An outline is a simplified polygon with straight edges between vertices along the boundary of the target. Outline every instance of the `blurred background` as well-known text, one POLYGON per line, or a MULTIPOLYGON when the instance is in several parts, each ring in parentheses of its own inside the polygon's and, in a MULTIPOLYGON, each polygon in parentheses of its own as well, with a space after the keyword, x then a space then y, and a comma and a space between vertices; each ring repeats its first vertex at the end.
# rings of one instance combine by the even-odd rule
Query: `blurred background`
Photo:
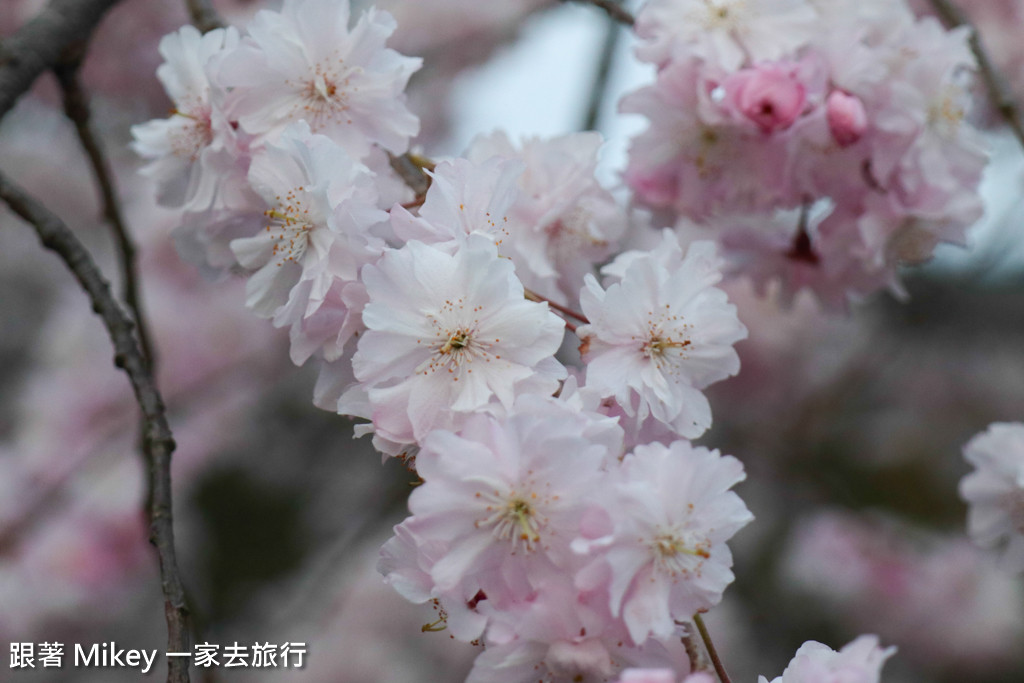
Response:
MULTIPOLYGON (((738 490, 758 519, 733 540, 737 580, 707 620, 735 682, 777 677, 802 642, 816 639, 836 649, 865 632, 900 648, 885 670, 883 681, 1020 683, 1024 674, 1024 578, 1006 575, 968 541, 957 483, 968 470, 960 448, 993 421, 1024 421, 1024 153, 991 113, 978 112, 994 156, 984 184, 988 215, 973 231, 971 250, 942 247, 933 263, 906 271, 907 302, 880 294, 843 315, 821 313, 809 297, 783 307, 774 296, 759 298, 743 280, 727 284, 751 336, 739 345, 742 373, 708 390, 716 425, 700 442, 741 458, 749 476, 738 490)), ((130 125, 165 115, 171 106, 154 76, 159 38, 187 21, 183 1, 125 0, 106 17, 92 44, 83 74, 131 230, 140 247, 143 297, 157 349, 158 375, 177 443, 173 469, 177 544, 199 643, 304 642, 308 661, 303 671, 214 668, 195 672, 195 681, 264 680, 358 683, 463 680, 478 649, 419 628, 434 619, 431 608, 408 605, 375 572, 377 550, 403 516, 412 476, 394 460, 383 466, 366 441, 353 441, 350 421, 311 405, 315 368, 295 368, 288 360, 286 334, 246 312, 242 280, 208 281, 176 255, 170 235, 178 217, 158 207, 128 146, 130 125)), ((165 650, 166 634, 155 556, 146 539, 137 413, 126 378, 114 368, 107 335, 62 263, 41 248, 33 231, 0 206, 0 643, 65 642, 63 669, 12 670, 0 661, 0 681, 137 681, 139 673, 124 669, 77 669, 70 665, 71 643, 117 642, 119 647, 165 650)), ((410 88, 412 107, 424 120, 419 145, 431 156, 457 155, 475 135, 502 128, 512 136, 563 134, 593 124, 608 137, 600 174, 617 192, 629 137, 643 128, 642 119, 615 114, 617 98, 653 76, 631 58, 630 37, 594 8, 544 0, 388 0, 377 4, 395 14, 400 26, 391 46, 426 59, 410 88)), ((0 124, 0 168, 59 213, 110 273, 116 273, 113 248, 86 160, 48 74, 0 124)), ((1023 1, 965 1, 1011 83, 1024 93, 1023 1)), ((0 38, 42 8, 42 0, 2 0, 0 38)), ((243 24, 265 2, 228 0, 214 3, 229 21, 243 24)))

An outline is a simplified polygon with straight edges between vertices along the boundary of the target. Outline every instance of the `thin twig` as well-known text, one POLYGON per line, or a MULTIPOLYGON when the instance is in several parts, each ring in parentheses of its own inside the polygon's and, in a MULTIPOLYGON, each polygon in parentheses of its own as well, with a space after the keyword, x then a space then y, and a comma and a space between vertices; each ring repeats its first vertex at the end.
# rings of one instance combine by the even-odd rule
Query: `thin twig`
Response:
POLYGON ((563 305, 559 304, 528 289, 524 290, 525 298, 532 301, 547 303, 550 307, 564 315, 572 317, 586 324, 590 322, 585 316, 563 305))
POLYGON ((732 683, 714 646, 702 617, 700 613, 696 613, 693 618, 694 625, 696 625, 710 657, 717 675, 722 683, 732 683))
POLYGON ((930 0, 932 6, 944 23, 951 28, 964 26, 970 29, 969 45, 977 61, 980 75, 988 93, 992 104, 1011 129, 1020 144, 1024 148, 1024 126, 1021 122, 1021 113, 1017 102, 1005 80, 993 63, 981 40, 980 33, 957 5, 949 0, 930 0))
POLYGON ((146 360, 151 370, 155 367, 155 357, 151 338, 142 307, 136 260, 136 249, 126 225, 114 187, 113 173, 101 146, 90 125, 90 112, 88 98, 81 85, 79 75, 80 59, 76 57, 55 67, 54 72, 61 86, 65 113, 74 124, 81 144, 88 158, 101 193, 104 215, 112 230, 116 244, 121 275, 122 297, 135 321, 139 341, 146 360))
POLYGON ((55 65, 62 59, 69 45, 88 39, 106 11, 121 0, 53 0, 34 18, 28 22, 13 35, 5 39, 3 53, 0 57, 0 117, 4 116, 14 105, 20 96, 29 89, 38 76, 55 65))
POLYGON ((193 24, 200 32, 205 33, 211 30, 224 27, 224 23, 217 12, 213 7, 210 0, 185 0, 187 8, 193 24))
POLYGON ((612 19, 625 25, 632 26, 635 24, 635 19, 631 13, 623 8, 614 0, 560 0, 563 2, 576 2, 582 4, 589 4, 597 7, 605 11, 612 19))
POLYGON ((590 92, 587 109, 584 119, 582 130, 596 130, 600 119, 601 108, 608 95, 611 70, 617 50, 622 28, 614 23, 609 23, 606 27, 599 60, 590 92))
MULTIPOLYGON (((150 518, 150 540, 156 548, 159 560, 168 634, 168 651, 178 652, 189 651, 188 610, 175 554, 171 493, 170 463, 175 444, 166 416, 164 404, 133 331, 134 324, 111 293, 109 284, 85 248, 62 220, 0 173, 0 196, 16 214, 34 227, 43 245, 60 256, 88 295, 94 310, 104 323, 115 349, 114 363, 128 375, 144 420, 143 451, 148 461, 151 493, 150 518)), ((168 663, 168 683, 188 683, 188 661, 172 657, 168 663)))

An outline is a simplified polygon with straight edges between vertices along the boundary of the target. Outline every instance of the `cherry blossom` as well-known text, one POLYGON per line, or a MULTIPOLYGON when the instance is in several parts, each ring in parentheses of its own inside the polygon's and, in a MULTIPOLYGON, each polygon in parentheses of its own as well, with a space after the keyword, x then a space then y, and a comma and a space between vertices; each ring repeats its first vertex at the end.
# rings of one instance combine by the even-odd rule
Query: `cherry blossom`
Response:
POLYGON ((667 447, 659 444, 638 447, 632 455, 626 457, 610 484, 610 517, 615 528, 611 535, 579 540, 573 545, 579 552, 596 553, 599 559, 577 580, 584 585, 603 582, 601 571, 606 562, 610 574, 609 591, 613 615, 621 615, 634 642, 642 642, 650 635, 666 639, 676 630, 676 620, 686 620, 718 603, 726 586, 733 580, 732 557, 726 541, 754 518, 741 500, 730 488, 745 478, 742 465, 736 459, 679 440, 667 447))
POLYGON ((391 15, 371 8, 349 30, 349 0, 285 0, 280 13, 260 10, 248 27, 248 36, 220 62, 218 77, 231 92, 226 105, 245 131, 263 137, 274 137, 293 121, 305 120, 313 131, 329 136, 357 158, 366 156, 375 142, 395 154, 406 151, 409 139, 418 131, 418 119, 406 108, 403 91, 410 76, 420 67, 420 60, 403 56, 383 45, 397 27, 391 15))
POLYGON ((157 74, 176 107, 169 118, 132 126, 133 148, 140 156, 153 160, 140 172, 158 182, 160 203, 170 206, 184 206, 192 210, 202 210, 212 205, 238 207, 245 202, 238 197, 245 192, 246 144, 235 131, 223 110, 222 93, 210 83, 210 69, 219 57, 237 46, 240 37, 233 27, 218 29, 202 34, 193 26, 186 26, 160 40, 159 50, 165 61, 157 70, 157 74))
POLYGON ((251 184, 270 207, 264 212, 265 226, 254 236, 232 240, 231 247, 241 265, 254 271, 247 283, 247 304, 261 317, 272 318, 277 327, 292 327, 293 359, 299 364, 323 344, 329 345, 328 359, 337 358, 349 337, 362 326, 357 314, 366 300, 363 285, 358 281, 359 269, 382 254, 385 243, 370 232, 371 227, 386 220, 386 214, 377 208, 377 194, 368 170, 327 137, 312 134, 304 124, 297 124, 254 156, 249 175, 251 184))
POLYGON ((971 537, 978 545, 988 548, 999 548, 1003 564, 1009 571, 1024 572, 1024 423, 994 423, 984 432, 975 436, 964 448, 964 457, 975 467, 974 471, 964 477, 960 484, 960 495, 968 504, 968 526, 971 537))
MULTIPOLYGON (((895 653, 896 647, 880 648, 877 636, 862 635, 837 652, 818 642, 808 641, 799 648, 794 657, 781 676, 774 679, 770 683, 819 683, 823 681, 848 681, 852 683, 880 683, 881 669, 887 659, 895 653)), ((759 676, 759 683, 769 683, 765 676, 759 676)))
POLYGON ((755 61, 776 59, 799 46, 812 36, 816 17, 812 6, 804 0, 649 0, 637 16, 636 32, 645 42, 638 50, 638 57, 661 65, 679 51, 691 52, 704 58, 718 60, 727 68, 735 68, 748 58, 755 61))
POLYGON ((579 133, 548 139, 533 138, 524 140, 517 149, 503 132, 475 139, 465 155, 472 161, 481 163, 491 158, 518 159, 526 166, 517 179, 520 192, 510 210, 514 226, 508 237, 517 272, 527 287, 543 296, 565 303, 575 299, 586 273, 610 255, 615 244, 625 233, 629 220, 609 192, 600 186, 594 175, 602 140, 598 132, 579 133))
POLYGON ((621 280, 603 288, 589 275, 580 302, 590 323, 579 327, 577 334, 583 341, 583 357, 587 365, 586 385, 604 396, 613 396, 627 414, 641 422, 649 415, 673 428, 680 435, 691 438, 701 435, 711 423, 711 409, 700 389, 739 371, 739 359, 732 345, 746 336, 746 328, 737 320, 735 307, 728 303, 726 293, 712 286, 721 279, 711 243, 694 243, 684 253, 671 233, 667 231, 657 252, 624 254, 608 272, 621 272, 621 280))
POLYGON ((387 252, 378 263, 365 266, 361 273, 369 298, 362 317, 368 332, 361 336, 353 362, 356 378, 365 385, 375 430, 381 437, 404 444, 419 441, 435 428, 453 427, 455 416, 483 409, 494 398, 504 406, 511 406, 518 392, 554 393, 566 370, 553 357, 561 342, 565 324, 544 305, 524 300, 522 285, 514 275, 512 262, 499 258, 492 239, 472 234, 454 254, 413 240, 400 249, 387 252))

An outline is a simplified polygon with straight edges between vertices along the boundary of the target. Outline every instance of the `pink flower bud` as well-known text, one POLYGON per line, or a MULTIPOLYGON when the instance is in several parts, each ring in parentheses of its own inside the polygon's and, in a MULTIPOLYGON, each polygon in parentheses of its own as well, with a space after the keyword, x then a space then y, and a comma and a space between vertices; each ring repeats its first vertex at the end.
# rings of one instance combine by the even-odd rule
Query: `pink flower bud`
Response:
POLYGON ((756 124, 764 133, 769 134, 790 127, 802 112, 806 101, 806 91, 804 85, 797 77, 793 68, 772 64, 764 64, 752 69, 743 70, 729 77, 724 84, 726 91, 726 102, 756 124))
POLYGON ((846 147, 855 143, 861 138, 867 127, 867 115, 863 103, 857 96, 848 94, 842 91, 836 90, 831 93, 827 99, 826 106, 826 114, 829 127, 834 138, 841 147, 846 147))

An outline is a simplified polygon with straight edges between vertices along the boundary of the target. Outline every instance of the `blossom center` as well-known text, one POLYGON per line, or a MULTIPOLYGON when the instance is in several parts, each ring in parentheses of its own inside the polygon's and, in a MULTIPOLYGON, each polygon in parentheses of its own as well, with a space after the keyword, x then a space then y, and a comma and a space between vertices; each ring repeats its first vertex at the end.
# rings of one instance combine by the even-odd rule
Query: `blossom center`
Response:
POLYGON ((190 114, 176 109, 173 114, 189 120, 180 126, 171 130, 168 136, 173 154, 192 162, 197 161, 203 149, 210 145, 214 139, 210 120, 208 116, 190 114))
POLYGON ((710 540, 696 538, 694 534, 671 530, 660 532, 653 537, 649 544, 656 568, 674 578, 679 576, 686 577, 699 570, 704 560, 710 558, 710 540))
POLYGON ((485 509, 489 515, 475 524, 478 528, 491 528, 494 538, 511 544, 514 552, 521 548, 528 552, 533 551, 540 538, 540 531, 544 521, 535 504, 537 496, 534 492, 528 496, 518 495, 514 491, 503 497, 496 492, 488 497, 490 502, 485 509))
POLYGON ((291 189, 286 195, 276 197, 278 208, 268 210, 263 213, 270 221, 265 229, 269 232, 273 243, 272 255, 279 258, 278 266, 282 266, 285 262, 296 262, 304 255, 309 242, 309 236, 317 224, 308 207, 304 205, 305 187, 291 189))
POLYGON ((309 78, 298 84, 299 96, 299 107, 295 117, 306 119, 315 133, 334 125, 352 123, 348 110, 348 95, 352 87, 350 81, 356 70, 344 67, 344 59, 334 59, 315 64, 309 78))
POLYGON ((641 343, 640 350, 644 357, 652 360, 659 369, 664 370, 667 366, 674 367, 677 361, 686 358, 685 350, 692 345, 691 340, 684 337, 684 332, 688 325, 682 322, 682 316, 671 313, 671 304, 666 304, 663 309, 657 314, 653 311, 648 311, 648 333, 645 340, 641 343))

